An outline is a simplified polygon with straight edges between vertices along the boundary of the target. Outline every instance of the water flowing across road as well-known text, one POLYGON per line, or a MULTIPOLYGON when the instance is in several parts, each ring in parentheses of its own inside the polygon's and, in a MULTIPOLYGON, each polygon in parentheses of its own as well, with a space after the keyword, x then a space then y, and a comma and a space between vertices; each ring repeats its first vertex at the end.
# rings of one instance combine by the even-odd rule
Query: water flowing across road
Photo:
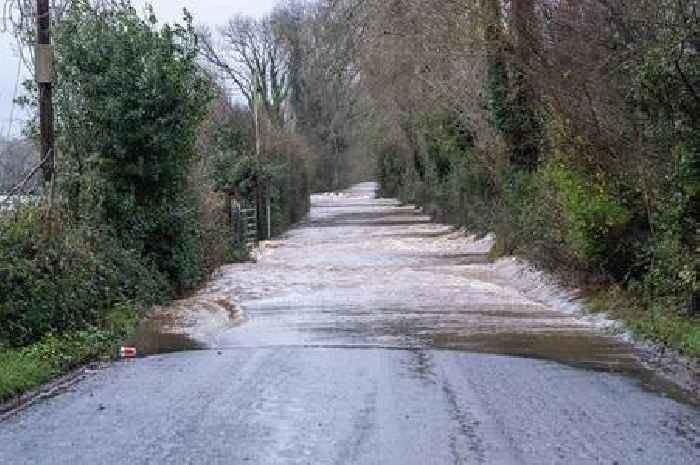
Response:
POLYGON ((569 303, 538 291, 537 275, 518 276, 507 262, 488 263, 489 238, 476 240, 446 226, 438 225, 409 206, 374 197, 374 184, 367 182, 339 195, 315 195, 309 220, 265 248, 257 262, 226 266, 200 294, 161 311, 135 340, 141 349, 155 353, 184 350, 116 364, 92 374, 67 392, 29 408, 0 425, 0 463, 55 464, 138 463, 375 464, 696 464, 700 462, 700 412, 640 364, 638 349, 605 331, 606 321, 568 310, 569 303))

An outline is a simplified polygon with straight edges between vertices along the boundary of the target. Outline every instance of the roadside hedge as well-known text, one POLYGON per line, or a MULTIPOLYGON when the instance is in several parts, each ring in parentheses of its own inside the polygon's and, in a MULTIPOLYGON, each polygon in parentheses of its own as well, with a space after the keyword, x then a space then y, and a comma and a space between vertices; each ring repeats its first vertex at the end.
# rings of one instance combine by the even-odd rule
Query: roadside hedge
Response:
POLYGON ((41 210, 35 207, 25 207, 16 213, 15 221, 0 221, 0 344, 20 346, 36 342, 47 334, 59 334, 102 325, 110 311, 120 306, 133 305, 143 308, 162 302, 173 294, 173 287, 164 273, 158 271, 154 263, 144 258, 138 251, 124 247, 108 233, 82 226, 63 228, 49 232, 41 210))

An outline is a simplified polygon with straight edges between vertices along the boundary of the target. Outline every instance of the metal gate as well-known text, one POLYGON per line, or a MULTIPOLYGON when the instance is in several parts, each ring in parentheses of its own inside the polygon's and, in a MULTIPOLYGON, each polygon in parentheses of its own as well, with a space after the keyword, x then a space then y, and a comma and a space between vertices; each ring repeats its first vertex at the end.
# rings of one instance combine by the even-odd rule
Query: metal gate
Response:
POLYGON ((231 199, 230 208, 230 215, 232 234, 235 247, 245 246, 249 251, 258 246, 258 215, 256 205, 250 202, 231 199))
POLYGON ((240 211, 242 228, 242 242, 244 242, 247 248, 251 250, 258 246, 258 218, 256 206, 247 202, 242 202, 240 211))

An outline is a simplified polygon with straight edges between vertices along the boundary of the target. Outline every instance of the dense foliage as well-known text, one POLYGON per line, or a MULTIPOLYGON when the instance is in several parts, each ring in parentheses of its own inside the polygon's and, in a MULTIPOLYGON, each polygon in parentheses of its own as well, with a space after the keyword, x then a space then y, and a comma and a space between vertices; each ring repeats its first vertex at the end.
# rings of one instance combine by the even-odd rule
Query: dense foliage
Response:
POLYGON ((635 296, 635 309, 650 317, 645 327, 661 328, 658 322, 692 315, 691 295, 698 293, 697 249, 700 134, 699 20, 693 0, 647 0, 613 3, 601 0, 463 0, 436 3, 430 0, 286 2, 262 20, 235 17, 216 35, 195 31, 187 12, 182 25, 160 25, 152 14, 143 19, 128 0, 73 0, 54 26, 57 79, 55 89, 59 182, 39 207, 25 206, 0 221, 0 345, 18 346, 107 324, 122 309, 139 309, 195 288, 219 265, 233 257, 224 191, 257 206, 260 238, 265 237, 265 198, 271 198, 273 232, 278 233, 307 213, 310 189, 338 189, 368 174, 373 164, 383 194, 418 204, 437 218, 480 233, 496 232, 498 253, 516 253, 578 282, 613 284, 635 296), (248 106, 236 106, 213 76, 221 75, 237 86, 248 106))
POLYGON ((75 2, 56 27, 57 71, 56 101, 58 110, 58 129, 63 156, 62 175, 69 211, 96 224, 106 225, 116 238, 137 253, 146 257, 180 289, 193 288, 204 278, 202 243, 198 233, 194 195, 188 188, 188 176, 195 158, 196 129, 203 119, 210 99, 209 83, 197 66, 197 41, 188 16, 184 26, 165 26, 161 29, 155 29, 155 18, 145 22, 128 4, 97 11, 85 2, 75 2))
MULTIPOLYGON (((195 32, 190 15, 185 10, 182 24, 160 25, 150 9, 144 17, 128 0, 73 0, 52 11, 56 79, 54 85, 57 175, 55 184, 28 183, 23 188, 43 194, 20 206, 0 209, 0 401, 27 390, 75 366, 110 353, 152 306, 192 291, 225 262, 249 258, 247 244, 235 241, 229 194, 259 210, 259 239, 266 238, 268 219, 275 235, 303 217, 309 209, 307 146, 303 138, 286 126, 283 108, 285 80, 280 77, 285 63, 269 64, 270 98, 262 100, 259 92, 242 108, 203 65, 200 34, 195 32), (272 217, 265 217, 268 198, 272 217)), ((28 156, 18 157, 20 145, 0 145, 1 151, 14 154, 17 160, 0 164, 0 189, 11 189, 38 161, 27 141, 28 156)), ((283 60, 285 54, 278 34, 261 22, 259 47, 274 43, 278 54, 265 54, 266 58, 283 60)), ((37 111, 36 85, 30 81, 21 102, 37 111)), ((16 31, 26 43, 33 43, 33 23, 16 31)), ((28 140, 37 138, 38 115, 27 129, 28 140)), ((16 4, 30 12, 33 2, 23 1, 16 4)), ((253 19, 241 19, 243 25, 257 24, 253 19)))
POLYGON ((480 233, 495 232, 498 239, 496 253, 516 253, 579 284, 620 285, 634 296, 639 318, 691 317, 697 309, 697 267, 700 146, 700 69, 698 42, 700 31, 697 8, 693 1, 644 0, 639 2, 503 0, 463 0, 438 4, 424 0, 401 0, 394 2, 368 1, 359 9, 338 1, 335 7, 353 17, 348 31, 356 45, 355 61, 362 71, 355 87, 368 97, 364 104, 373 123, 360 142, 374 155, 382 193, 420 204, 435 217, 480 233))
POLYGON ((23 208, 14 222, 0 224, 0 319, 0 341, 20 345, 38 340, 45 334, 72 331, 100 324, 111 310, 127 302, 137 302, 144 305, 159 303, 169 294, 169 286, 164 276, 147 266, 140 254, 122 246, 107 236, 87 227, 71 227, 55 231, 49 236, 41 221, 40 212, 32 208, 23 208))
POLYGON ((214 195, 206 154, 198 145, 202 123, 207 119, 214 87, 197 63, 198 47, 190 16, 185 15, 184 25, 158 25, 154 17, 143 19, 128 1, 101 2, 97 7, 86 1, 74 1, 54 27, 57 76, 55 90, 58 160, 58 183, 38 206, 27 206, 4 214, 0 226, 0 345, 22 346, 52 335, 103 327, 116 309, 132 308, 143 309, 199 286, 215 268, 232 255, 222 197, 214 195))
POLYGON ((224 119, 224 124, 218 123, 212 130, 210 148, 213 152, 210 167, 216 190, 234 192, 237 199, 258 209, 258 227, 259 239, 267 239, 267 199, 270 198, 271 216, 270 221, 273 236, 279 234, 303 218, 309 210, 309 199, 310 189, 307 172, 308 164, 305 156, 308 149, 303 138, 281 128, 272 126, 268 130, 264 148, 260 154, 256 154, 255 136, 249 113, 246 108, 237 108, 224 119))

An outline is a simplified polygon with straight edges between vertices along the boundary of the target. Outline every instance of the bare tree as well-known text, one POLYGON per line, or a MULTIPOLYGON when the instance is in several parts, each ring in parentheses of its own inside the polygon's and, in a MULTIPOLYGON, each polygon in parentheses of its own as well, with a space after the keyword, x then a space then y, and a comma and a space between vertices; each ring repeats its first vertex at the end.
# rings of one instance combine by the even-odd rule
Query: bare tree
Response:
POLYGON ((201 40, 203 54, 206 59, 220 74, 224 78, 232 81, 245 100, 254 115, 257 152, 260 156, 265 121, 269 120, 273 124, 280 126, 284 121, 284 106, 289 88, 286 50, 275 33, 275 23, 273 17, 269 16, 258 20, 243 16, 236 16, 218 31, 218 41, 207 31, 202 31, 201 40))

